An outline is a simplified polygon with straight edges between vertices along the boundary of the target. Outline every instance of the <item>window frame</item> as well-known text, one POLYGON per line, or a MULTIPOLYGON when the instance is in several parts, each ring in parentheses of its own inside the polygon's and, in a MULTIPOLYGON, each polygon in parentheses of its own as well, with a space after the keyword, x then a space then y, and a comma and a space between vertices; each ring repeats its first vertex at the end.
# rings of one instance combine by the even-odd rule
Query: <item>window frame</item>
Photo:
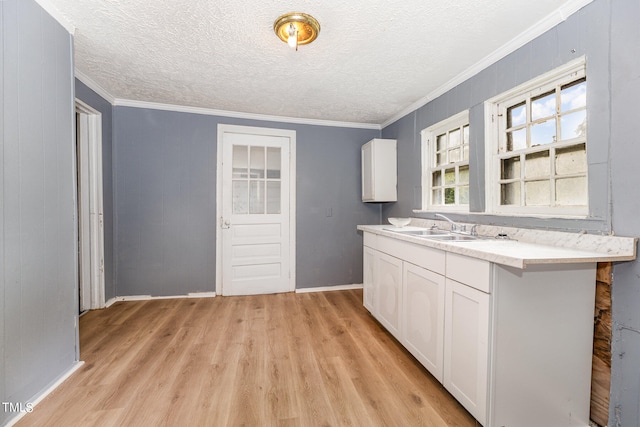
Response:
MULTIPOLYGON (((586 218, 589 214, 588 131, 584 137, 557 141, 547 144, 511 151, 500 151, 506 144, 507 123, 507 109, 525 101, 528 109, 530 100, 547 93, 554 88, 569 84, 582 78, 586 79, 586 58, 583 56, 551 71, 534 78, 491 99, 485 101, 485 182, 486 212, 499 215, 557 217, 586 218), (520 153, 520 169, 523 165, 522 159, 527 155, 548 151, 550 156, 554 154, 556 149, 575 147, 584 143, 586 162, 584 175, 587 185, 585 197, 586 201, 585 206, 547 206, 501 205, 501 181, 505 180, 501 175, 501 159, 516 157, 520 153)), ((557 176, 552 167, 549 178, 553 184, 557 176)), ((587 116, 587 129, 589 124, 588 104, 585 108, 587 116)), ((526 120, 525 127, 536 122, 535 120, 526 120)), ((527 182, 523 176, 518 182, 527 182)), ((555 194, 552 187, 550 198, 555 194)), ((557 117, 557 113, 552 117, 557 117)))
MULTIPOLYGON (((460 191, 455 191, 455 204, 434 204, 432 200, 433 192, 433 184, 432 179, 434 171, 449 168, 455 168, 456 182, 452 185, 446 185, 443 181, 441 188, 451 187, 458 188, 462 186, 458 180, 460 167, 470 167, 470 163, 469 158, 442 166, 436 166, 434 165, 437 148, 437 137, 458 128, 461 132, 461 139, 465 137, 463 129, 465 126, 469 127, 469 110, 464 110, 421 131, 421 161, 422 205, 420 210, 415 212, 469 212, 469 204, 459 204, 460 191)), ((462 140, 460 146, 462 153, 465 145, 470 146, 469 141, 462 140)), ((469 182, 466 186, 470 186, 469 182)))

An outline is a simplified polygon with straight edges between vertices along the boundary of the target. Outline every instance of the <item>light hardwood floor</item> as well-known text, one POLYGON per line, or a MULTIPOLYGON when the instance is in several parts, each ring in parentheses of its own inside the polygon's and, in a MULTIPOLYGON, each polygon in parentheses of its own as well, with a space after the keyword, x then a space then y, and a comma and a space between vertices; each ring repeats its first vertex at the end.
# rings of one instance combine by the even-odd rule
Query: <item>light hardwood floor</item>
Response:
POLYGON ((111 308, 91 312, 80 318, 80 337, 82 367, 19 422, 18 426, 408 426, 477 426, 476 421, 362 308, 362 290, 199 299, 182 299, 116 303, 111 308))

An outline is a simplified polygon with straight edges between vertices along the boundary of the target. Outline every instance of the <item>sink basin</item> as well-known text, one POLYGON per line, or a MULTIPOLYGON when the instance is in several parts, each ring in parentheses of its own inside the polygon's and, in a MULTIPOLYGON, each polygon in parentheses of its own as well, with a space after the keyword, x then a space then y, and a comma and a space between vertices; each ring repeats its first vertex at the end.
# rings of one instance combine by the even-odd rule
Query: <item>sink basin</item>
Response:
POLYGON ((449 236, 450 232, 442 230, 423 229, 421 230, 399 230, 387 229, 387 230, 402 234, 422 237, 435 236, 449 236))
POLYGON ((441 235, 421 236, 423 237, 430 238, 434 240, 445 241, 470 241, 483 240, 483 238, 478 236, 465 235, 451 234, 444 234, 446 235, 441 235))
POLYGON ((453 233, 449 231, 436 229, 402 230, 390 229, 389 227, 388 231, 392 231, 396 233, 441 241, 461 242, 468 241, 485 240, 485 237, 453 233))

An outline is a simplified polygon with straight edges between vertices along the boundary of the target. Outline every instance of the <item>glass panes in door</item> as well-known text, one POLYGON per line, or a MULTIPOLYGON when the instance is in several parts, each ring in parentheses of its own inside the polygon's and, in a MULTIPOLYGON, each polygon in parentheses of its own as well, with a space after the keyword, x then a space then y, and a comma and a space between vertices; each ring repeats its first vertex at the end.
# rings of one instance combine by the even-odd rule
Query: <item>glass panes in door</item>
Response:
POLYGON ((232 209, 234 214, 262 215, 267 214, 281 214, 281 148, 275 147, 234 145, 232 153, 232 166, 233 172, 232 181, 232 209))

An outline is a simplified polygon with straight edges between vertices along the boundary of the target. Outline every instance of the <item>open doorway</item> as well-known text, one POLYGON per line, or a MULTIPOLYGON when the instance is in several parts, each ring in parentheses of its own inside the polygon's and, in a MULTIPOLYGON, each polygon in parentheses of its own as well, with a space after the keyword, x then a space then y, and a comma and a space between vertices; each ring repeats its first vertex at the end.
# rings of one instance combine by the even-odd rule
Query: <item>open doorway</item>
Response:
POLYGON ((92 309, 103 308, 105 304, 104 275, 104 232, 103 209, 102 164, 102 119, 100 113, 81 101, 76 100, 76 144, 77 166, 78 226, 79 314, 92 309))

